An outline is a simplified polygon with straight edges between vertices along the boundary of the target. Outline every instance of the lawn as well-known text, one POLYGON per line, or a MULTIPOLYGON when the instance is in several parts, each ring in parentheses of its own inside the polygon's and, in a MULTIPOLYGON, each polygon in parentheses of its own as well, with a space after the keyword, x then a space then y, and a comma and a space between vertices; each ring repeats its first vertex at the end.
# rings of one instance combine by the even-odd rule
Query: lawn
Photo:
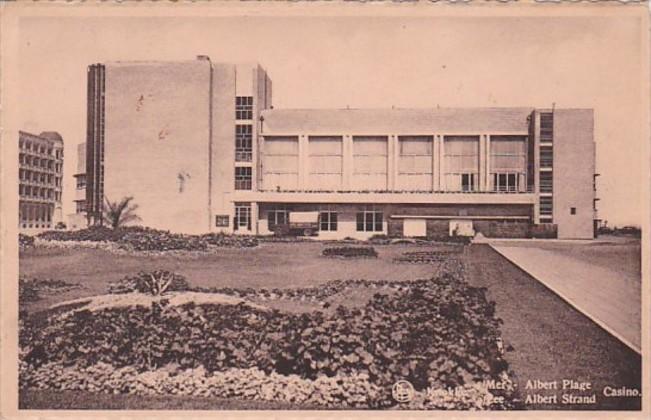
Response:
POLYGON ((141 271, 168 270, 184 275, 193 287, 277 288, 311 287, 333 280, 360 279, 401 281, 432 277, 437 265, 425 264, 396 264, 391 260, 409 251, 426 251, 436 249, 436 246, 417 246, 408 244, 375 246, 379 258, 344 259, 323 257, 321 253, 324 248, 333 245, 317 242, 297 243, 263 243, 259 247, 239 249, 224 248, 208 254, 151 256, 117 255, 98 249, 52 249, 32 248, 20 253, 20 275, 42 279, 49 278, 80 284, 84 288, 49 296, 28 306, 28 310, 35 311, 45 309, 55 303, 72 299, 106 293, 108 283, 141 271))

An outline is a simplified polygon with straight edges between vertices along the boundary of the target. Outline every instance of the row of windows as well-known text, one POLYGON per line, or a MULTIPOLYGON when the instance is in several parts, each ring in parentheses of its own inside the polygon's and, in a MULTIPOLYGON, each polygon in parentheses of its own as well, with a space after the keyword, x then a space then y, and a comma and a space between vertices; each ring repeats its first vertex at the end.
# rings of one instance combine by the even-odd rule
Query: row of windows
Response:
POLYGON ((59 201, 61 200, 61 193, 52 189, 38 187, 34 186, 26 185, 19 185, 19 195, 22 197, 29 197, 54 200, 59 201))
POLYGON ((543 216, 551 216, 553 212, 553 197, 549 196, 541 196, 539 201, 540 207, 540 215, 543 216))
POLYGON ((503 192, 501 191, 505 191, 512 192, 519 191, 520 183, 520 178, 518 173, 493 173, 493 190, 503 192))
POLYGON ((52 207, 47 205, 21 203, 19 207, 19 220, 22 222, 28 222, 32 221, 41 222, 48 222, 48 223, 52 221, 52 207))
POLYGON ((553 148, 550 146, 541 146, 540 149, 540 166, 543 168, 551 168, 553 165, 553 148))
POLYGON ((553 173, 549 171, 541 171, 540 174, 540 192, 543 193, 552 193, 553 191, 553 173))
POLYGON ((51 223, 40 223, 42 224, 36 223, 37 224, 29 223, 21 223, 20 225, 23 229, 30 228, 43 228, 50 229, 51 227, 51 223))
POLYGON ((62 164, 58 163, 51 159, 41 158, 31 156, 20 153, 19 156, 19 163, 22 165, 27 165, 40 168, 52 170, 52 171, 61 172, 62 164))
POLYGON ((252 159, 252 124, 238 125, 240 124, 236 125, 235 140, 235 160, 238 162, 250 162, 252 159))
MULTIPOLYGON (((319 212, 319 220, 318 222, 320 231, 337 231, 338 221, 337 216, 337 212, 331 211, 319 212)), ((269 210, 267 214, 268 228, 273 231, 276 226, 285 225, 289 223, 289 210, 269 210)))
MULTIPOLYGON (((28 140, 19 139, 19 146, 21 150, 31 151, 35 153, 39 153, 43 155, 47 155, 52 156, 53 154, 53 148, 48 146, 36 144, 36 143, 33 144, 28 140)), ((63 156, 63 149, 55 149, 54 154, 57 159, 61 159, 63 156)))
MULTIPOLYGON (((360 232, 383 232, 383 212, 375 210, 365 210, 357 212, 356 217, 356 230, 360 232)), ((244 229, 251 230, 251 206, 247 203, 240 203, 235 206, 234 230, 244 229)), ((338 231, 338 213, 334 211, 323 211, 319 213, 318 223, 320 231, 338 231)), ((284 209, 276 209, 267 211, 267 216, 268 228, 273 231, 276 226, 285 225, 289 223, 289 211, 284 209)), ((217 226, 228 226, 228 219, 223 216, 217 216, 216 220, 217 226)))
POLYGON ((56 177, 51 174, 23 169, 19 169, 19 179, 22 181, 28 181, 44 183, 50 184, 54 183, 57 187, 61 185, 61 177, 56 177))
POLYGON ((246 97, 238 96, 236 99, 236 120, 249 120, 253 119, 253 97, 247 96, 246 97))
POLYGON ((541 113, 540 118, 540 142, 553 142, 553 113, 541 113))

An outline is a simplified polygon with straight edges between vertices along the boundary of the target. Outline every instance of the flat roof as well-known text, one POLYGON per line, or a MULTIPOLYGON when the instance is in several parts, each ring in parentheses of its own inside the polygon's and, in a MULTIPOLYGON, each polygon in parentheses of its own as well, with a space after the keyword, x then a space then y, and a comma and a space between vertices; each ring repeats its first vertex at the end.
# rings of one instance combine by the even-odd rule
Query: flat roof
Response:
POLYGON ((533 107, 520 107, 518 108, 448 108, 414 109, 395 108, 389 109, 272 109, 262 111, 263 125, 262 135, 303 133, 312 134, 401 134, 487 134, 512 133, 527 134, 529 129, 528 118, 534 109, 533 107))

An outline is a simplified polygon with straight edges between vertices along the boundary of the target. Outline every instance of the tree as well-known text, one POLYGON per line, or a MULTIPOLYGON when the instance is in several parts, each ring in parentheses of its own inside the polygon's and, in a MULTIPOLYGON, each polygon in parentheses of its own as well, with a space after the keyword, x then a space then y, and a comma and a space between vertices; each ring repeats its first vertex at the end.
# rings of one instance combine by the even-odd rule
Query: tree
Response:
POLYGON ((142 219, 135 213, 139 206, 136 204, 132 204, 133 197, 126 197, 117 202, 111 202, 106 197, 103 212, 103 216, 105 223, 109 225, 114 229, 121 227, 131 222, 139 221, 142 219))

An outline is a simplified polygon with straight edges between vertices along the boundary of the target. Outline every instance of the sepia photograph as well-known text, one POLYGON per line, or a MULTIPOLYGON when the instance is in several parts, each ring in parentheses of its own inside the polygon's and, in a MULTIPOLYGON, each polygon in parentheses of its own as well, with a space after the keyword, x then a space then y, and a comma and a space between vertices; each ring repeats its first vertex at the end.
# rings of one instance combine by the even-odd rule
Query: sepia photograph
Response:
POLYGON ((452 7, 430 4, 234 4, 167 7, 15 5, 2 6, 2 266, 3 390, 3 412, 21 416, 67 411, 144 410, 344 410, 576 412, 585 411, 642 416, 648 411, 642 358, 648 347, 649 98, 648 13, 644 6, 452 7))

